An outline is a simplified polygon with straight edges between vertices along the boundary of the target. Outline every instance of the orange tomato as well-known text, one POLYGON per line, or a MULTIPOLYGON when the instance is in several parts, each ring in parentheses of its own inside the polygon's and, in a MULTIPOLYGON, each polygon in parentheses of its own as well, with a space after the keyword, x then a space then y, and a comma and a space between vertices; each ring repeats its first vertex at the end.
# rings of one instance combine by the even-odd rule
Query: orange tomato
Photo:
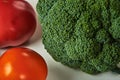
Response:
POLYGON ((45 61, 39 54, 34 51, 27 48, 14 48, 7 50, 0 58, 0 80, 46 80, 47 74, 47 66, 45 61))

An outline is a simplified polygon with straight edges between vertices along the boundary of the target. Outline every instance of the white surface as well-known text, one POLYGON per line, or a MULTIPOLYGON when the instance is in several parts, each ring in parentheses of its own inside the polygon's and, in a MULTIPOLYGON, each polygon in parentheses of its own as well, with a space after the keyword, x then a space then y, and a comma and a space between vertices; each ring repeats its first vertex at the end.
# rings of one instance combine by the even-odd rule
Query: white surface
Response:
MULTIPOLYGON (((40 33, 41 35, 40 30, 41 30, 39 24, 36 31, 36 32, 31 39, 30 42, 22 46, 27 47, 34 50, 39 53, 40 53, 41 57, 42 55, 43 57, 46 61, 48 66, 48 75, 47 80, 120 80, 120 75, 114 73, 108 72, 97 75, 90 75, 85 73, 81 71, 74 70, 62 65, 62 64, 59 63, 54 61, 44 48, 44 45, 42 43, 40 36, 41 36, 40 33)), ((36 6, 37 0, 26 0, 31 3, 31 4, 34 8, 35 10, 36 6)), ((2 51, 1 48, 0 51, 2 51)))

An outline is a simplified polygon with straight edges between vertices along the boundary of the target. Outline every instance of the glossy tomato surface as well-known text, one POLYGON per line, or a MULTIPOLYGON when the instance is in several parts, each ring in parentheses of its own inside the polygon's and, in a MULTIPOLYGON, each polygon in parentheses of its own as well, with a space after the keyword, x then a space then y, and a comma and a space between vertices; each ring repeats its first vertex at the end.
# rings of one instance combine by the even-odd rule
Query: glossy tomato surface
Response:
POLYGON ((34 51, 27 48, 13 48, 8 50, 1 56, 0 61, 0 80, 46 80, 47 74, 47 66, 45 61, 39 54, 34 51))
POLYGON ((35 32, 36 26, 36 15, 32 7, 29 3, 24 0, 0 0, 0 48, 11 46, 17 46, 22 44, 28 40, 33 34, 35 32))

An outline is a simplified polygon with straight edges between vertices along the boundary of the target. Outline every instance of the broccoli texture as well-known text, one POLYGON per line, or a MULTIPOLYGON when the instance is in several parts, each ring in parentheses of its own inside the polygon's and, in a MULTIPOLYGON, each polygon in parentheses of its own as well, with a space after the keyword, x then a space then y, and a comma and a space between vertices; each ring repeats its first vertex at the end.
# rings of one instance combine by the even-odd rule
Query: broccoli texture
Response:
POLYGON ((42 39, 46 49, 55 60, 62 63, 63 64, 76 69, 79 69, 83 71, 88 73, 93 74, 99 73, 115 69, 117 65, 120 61, 120 7, 120 0, 39 0, 37 5, 37 9, 41 23, 43 32, 42 39))

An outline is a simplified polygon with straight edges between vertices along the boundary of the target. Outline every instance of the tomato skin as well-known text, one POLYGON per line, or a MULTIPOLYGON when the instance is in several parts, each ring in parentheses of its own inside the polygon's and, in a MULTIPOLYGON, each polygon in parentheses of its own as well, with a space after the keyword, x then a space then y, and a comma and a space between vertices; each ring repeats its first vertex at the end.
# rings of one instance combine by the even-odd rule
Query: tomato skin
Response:
POLYGON ((35 31, 37 23, 36 19, 36 15, 35 12, 30 4, 24 0, 0 0, 0 48, 2 48, 12 46, 16 46, 20 45, 24 43, 32 36, 35 31))
POLYGON ((0 80, 46 80, 47 74, 47 65, 44 59, 38 54, 34 51, 27 48, 13 48, 8 50, 1 56, 0 61, 0 80))

